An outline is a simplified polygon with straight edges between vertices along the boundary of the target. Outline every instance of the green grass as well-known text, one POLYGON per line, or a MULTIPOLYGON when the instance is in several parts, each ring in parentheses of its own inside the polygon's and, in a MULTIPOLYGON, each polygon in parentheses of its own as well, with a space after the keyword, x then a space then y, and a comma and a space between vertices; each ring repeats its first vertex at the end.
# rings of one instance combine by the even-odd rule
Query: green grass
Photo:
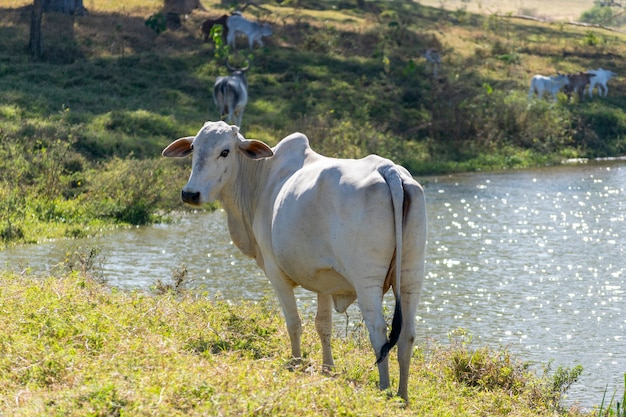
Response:
MULTIPOLYGON (((330 373, 322 372, 321 352, 312 317, 305 317, 302 362, 290 361, 286 328, 273 298, 254 302, 230 302, 210 295, 168 290, 166 285, 155 286, 155 293, 118 291, 96 281, 88 264, 89 255, 77 260, 69 259, 57 274, 45 277, 0 273, 0 305, 6 318, 0 325, 0 415, 23 416, 61 415, 65 416, 156 415, 187 416, 225 415, 355 416, 360 415, 438 416, 488 415, 493 416, 584 415, 574 409, 564 410, 558 403, 562 384, 555 386, 553 377, 535 375, 505 350, 475 349, 468 343, 426 347, 420 340, 412 361, 409 405, 377 389, 377 370, 364 327, 359 327, 346 336, 336 336, 333 345, 337 367, 330 373)), ((397 366, 392 351, 392 384, 397 385, 397 366)))

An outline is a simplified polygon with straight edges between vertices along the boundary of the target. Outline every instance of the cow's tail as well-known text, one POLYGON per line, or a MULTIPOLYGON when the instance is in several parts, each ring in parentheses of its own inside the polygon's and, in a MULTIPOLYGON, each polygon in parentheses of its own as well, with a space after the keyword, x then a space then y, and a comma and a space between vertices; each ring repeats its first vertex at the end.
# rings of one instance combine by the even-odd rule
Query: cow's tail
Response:
POLYGON ((220 118, 224 119, 226 116, 229 121, 232 119, 233 105, 233 90, 226 79, 214 86, 214 97, 220 113, 220 118))
POLYGON ((402 269, 404 204, 405 200, 403 184, 401 176, 396 167, 387 165, 383 167, 380 171, 388 185, 391 193, 395 228, 395 235, 396 239, 395 250, 395 284, 392 285, 395 298, 395 307, 389 339, 382 347, 377 359, 376 364, 378 364, 386 358, 389 352, 398 342, 403 322, 401 302, 401 275, 402 269))

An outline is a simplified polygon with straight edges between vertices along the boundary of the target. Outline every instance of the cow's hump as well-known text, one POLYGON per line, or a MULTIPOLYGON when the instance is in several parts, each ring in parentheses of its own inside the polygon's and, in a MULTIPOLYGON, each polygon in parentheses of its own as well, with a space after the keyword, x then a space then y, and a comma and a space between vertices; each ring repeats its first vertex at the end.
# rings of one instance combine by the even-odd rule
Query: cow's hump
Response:
POLYGON ((275 157, 286 158, 284 157, 291 158, 295 157, 299 155, 303 156, 306 151, 310 149, 309 141, 307 137, 301 133, 297 132, 289 135, 280 141, 273 149, 275 157))

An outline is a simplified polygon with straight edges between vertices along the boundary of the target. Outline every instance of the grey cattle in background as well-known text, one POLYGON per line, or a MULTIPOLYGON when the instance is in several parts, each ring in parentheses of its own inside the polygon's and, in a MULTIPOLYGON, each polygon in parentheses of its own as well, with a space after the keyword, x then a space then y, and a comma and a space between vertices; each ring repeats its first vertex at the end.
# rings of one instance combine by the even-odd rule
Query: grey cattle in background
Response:
POLYGON ((237 33, 242 33, 247 36, 250 50, 256 41, 259 45, 263 46, 262 37, 271 36, 272 34, 272 30, 269 24, 261 24, 257 22, 250 21, 239 15, 233 15, 228 18, 226 22, 228 29, 227 44, 235 49, 235 41, 237 33))
POLYGON ((231 66, 226 61, 226 66, 231 73, 229 76, 218 76, 214 84, 213 95, 214 101, 218 108, 221 118, 229 122, 241 127, 243 112, 248 100, 247 83, 245 72, 249 69, 249 65, 243 68, 235 68, 231 66))

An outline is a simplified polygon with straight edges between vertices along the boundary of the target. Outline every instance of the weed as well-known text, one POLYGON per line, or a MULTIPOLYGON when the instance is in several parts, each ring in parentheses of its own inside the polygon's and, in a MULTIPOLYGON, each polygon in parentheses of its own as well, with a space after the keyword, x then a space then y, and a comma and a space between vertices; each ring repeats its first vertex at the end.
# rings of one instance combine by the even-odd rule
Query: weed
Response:
POLYGON ((594 46, 599 45, 600 41, 597 35, 592 31, 587 31, 582 41, 583 44, 589 46, 594 46))
POLYGON ((166 31, 167 25, 167 21, 165 16, 161 13, 157 13, 148 17, 145 22, 145 26, 151 29, 158 35, 166 31))
POLYGON ((624 390, 620 403, 619 396, 617 400, 616 399, 617 389, 613 394, 609 403, 605 406, 606 397, 608 386, 605 389, 602 400, 599 407, 597 417, 626 417, 626 373, 624 376, 624 390))
POLYGON ((526 385, 529 378, 528 364, 516 360, 510 352, 504 349, 496 351, 488 347, 470 349, 471 337, 466 331, 459 329, 451 335, 453 348, 450 354, 450 373, 454 379, 468 386, 486 390, 501 389, 513 395, 518 395, 526 385))
POLYGON ((104 261, 100 256, 100 252, 98 248, 85 248, 77 247, 67 252, 63 261, 63 267, 70 273, 76 273, 83 277, 87 277, 101 283, 105 283, 106 279, 102 272, 102 264, 104 261))
POLYGON ((551 363, 545 364, 543 368, 543 375, 539 378, 532 372, 529 363, 518 360, 506 349, 502 348, 495 350, 489 347, 471 348, 472 337, 465 329, 458 329, 450 334, 451 346, 446 358, 450 361, 446 372, 455 380, 467 386, 484 391, 502 390, 510 395, 519 396, 525 398, 531 406, 537 408, 548 407, 557 412, 561 409, 561 402, 565 394, 573 384, 577 381, 583 370, 582 366, 578 365, 573 368, 560 367, 550 376, 551 363))
POLYGON ((553 407, 557 408, 567 391, 578 379, 583 372, 583 368, 581 365, 577 365, 572 368, 559 366, 550 377, 552 362, 548 363, 543 365, 543 373, 544 377, 543 384, 545 393, 544 397, 553 407))
POLYGON ((188 281, 188 271, 186 265, 182 264, 178 269, 173 272, 171 279, 171 283, 165 283, 158 279, 157 280, 154 287, 154 291, 158 294, 163 294, 171 292, 178 294, 182 293, 187 285, 188 281))

